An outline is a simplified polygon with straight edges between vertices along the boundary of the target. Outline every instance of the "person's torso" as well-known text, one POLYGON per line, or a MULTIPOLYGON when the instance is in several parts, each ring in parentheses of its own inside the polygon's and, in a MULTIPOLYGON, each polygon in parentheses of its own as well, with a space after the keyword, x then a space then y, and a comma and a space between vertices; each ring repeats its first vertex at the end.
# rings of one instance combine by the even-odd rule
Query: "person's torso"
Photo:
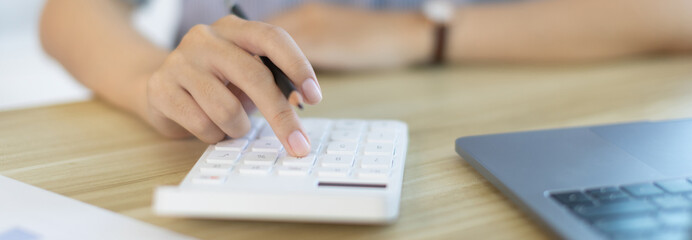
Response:
MULTIPOLYGON (((382 10, 386 9, 395 10, 404 10, 419 9, 426 0, 239 0, 235 1, 215 0, 182 0, 182 16, 179 24, 177 38, 178 40, 193 26, 197 24, 210 24, 222 17, 230 13, 230 3, 235 2, 243 9, 249 19, 254 20, 265 20, 277 14, 306 3, 315 2, 319 2, 338 5, 346 7, 355 7, 382 10)), ((505 2, 511 0, 450 0, 456 4, 467 4, 497 2, 505 2)))

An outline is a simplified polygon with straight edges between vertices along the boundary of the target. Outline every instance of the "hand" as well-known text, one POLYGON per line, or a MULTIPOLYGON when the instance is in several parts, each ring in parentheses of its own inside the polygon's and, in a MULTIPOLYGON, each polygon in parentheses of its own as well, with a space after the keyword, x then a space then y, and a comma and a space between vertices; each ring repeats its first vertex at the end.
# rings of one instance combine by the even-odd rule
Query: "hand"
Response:
POLYGON ((232 15, 223 18, 211 25, 196 25, 183 38, 179 46, 169 54, 163 64, 147 81, 147 110, 145 118, 161 133, 170 137, 182 137, 191 134, 208 143, 215 143, 221 140, 227 135, 231 137, 241 137, 247 133, 251 127, 248 115, 256 106, 266 119, 289 154, 295 156, 303 156, 308 154, 310 150, 309 141, 293 108, 275 84, 271 73, 255 55, 267 56, 291 79, 308 104, 315 104, 321 101, 321 93, 313 68, 296 44, 286 32, 280 28, 260 22, 246 21, 232 15))
POLYGON ((420 14, 416 12, 401 12, 373 11, 318 4, 306 4, 267 21, 287 30, 302 49, 305 54, 316 68, 336 70, 359 70, 402 67, 425 62, 432 58, 433 46, 433 24, 420 14))

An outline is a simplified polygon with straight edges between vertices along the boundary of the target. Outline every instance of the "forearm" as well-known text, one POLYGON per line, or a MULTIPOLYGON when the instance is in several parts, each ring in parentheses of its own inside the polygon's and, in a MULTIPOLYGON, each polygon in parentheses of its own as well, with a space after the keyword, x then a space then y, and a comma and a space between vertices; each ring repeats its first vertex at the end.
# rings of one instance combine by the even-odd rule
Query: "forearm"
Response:
POLYGON ((145 80, 163 61, 167 54, 166 50, 158 48, 139 34, 130 24, 130 7, 121 1, 105 0, 50 0, 46 3, 41 22, 40 30, 42 44, 46 52, 57 60, 78 80, 91 89, 99 96, 119 107, 143 116, 145 111, 146 89, 145 80))
POLYGON ((460 9, 450 26, 449 59, 453 61, 577 61, 611 58, 660 51, 689 49, 692 38, 692 2, 685 0, 652 1, 642 0, 561 0, 551 0, 492 5, 470 6, 460 9))

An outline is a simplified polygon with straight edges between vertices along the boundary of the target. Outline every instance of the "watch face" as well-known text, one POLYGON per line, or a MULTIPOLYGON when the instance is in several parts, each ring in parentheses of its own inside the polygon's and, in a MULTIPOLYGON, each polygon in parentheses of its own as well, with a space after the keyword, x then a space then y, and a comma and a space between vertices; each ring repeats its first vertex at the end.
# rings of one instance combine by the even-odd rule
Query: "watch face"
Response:
POLYGON ((451 1, 447 0, 429 0, 424 3, 423 7, 423 11, 426 16, 431 20, 438 23, 446 23, 451 20, 454 12, 454 5, 451 1))

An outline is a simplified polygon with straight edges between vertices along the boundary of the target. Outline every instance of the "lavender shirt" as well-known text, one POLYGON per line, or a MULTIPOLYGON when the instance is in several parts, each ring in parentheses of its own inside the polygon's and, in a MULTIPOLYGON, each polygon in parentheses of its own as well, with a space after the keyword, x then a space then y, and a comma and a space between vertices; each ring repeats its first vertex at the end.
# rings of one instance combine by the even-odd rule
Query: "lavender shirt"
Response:
MULTIPOLYGON (((351 7, 357 7, 373 9, 419 9, 425 0, 240 0, 236 1, 250 19, 255 20, 264 20, 283 11, 299 6, 301 4, 312 2, 321 2, 351 7)), ((193 26, 197 24, 210 24, 229 13, 229 7, 225 0, 182 0, 182 18, 178 29, 177 40, 181 39, 184 34, 193 26)), ((506 2, 509 0, 451 0, 457 4, 468 4, 498 2, 506 2)))

